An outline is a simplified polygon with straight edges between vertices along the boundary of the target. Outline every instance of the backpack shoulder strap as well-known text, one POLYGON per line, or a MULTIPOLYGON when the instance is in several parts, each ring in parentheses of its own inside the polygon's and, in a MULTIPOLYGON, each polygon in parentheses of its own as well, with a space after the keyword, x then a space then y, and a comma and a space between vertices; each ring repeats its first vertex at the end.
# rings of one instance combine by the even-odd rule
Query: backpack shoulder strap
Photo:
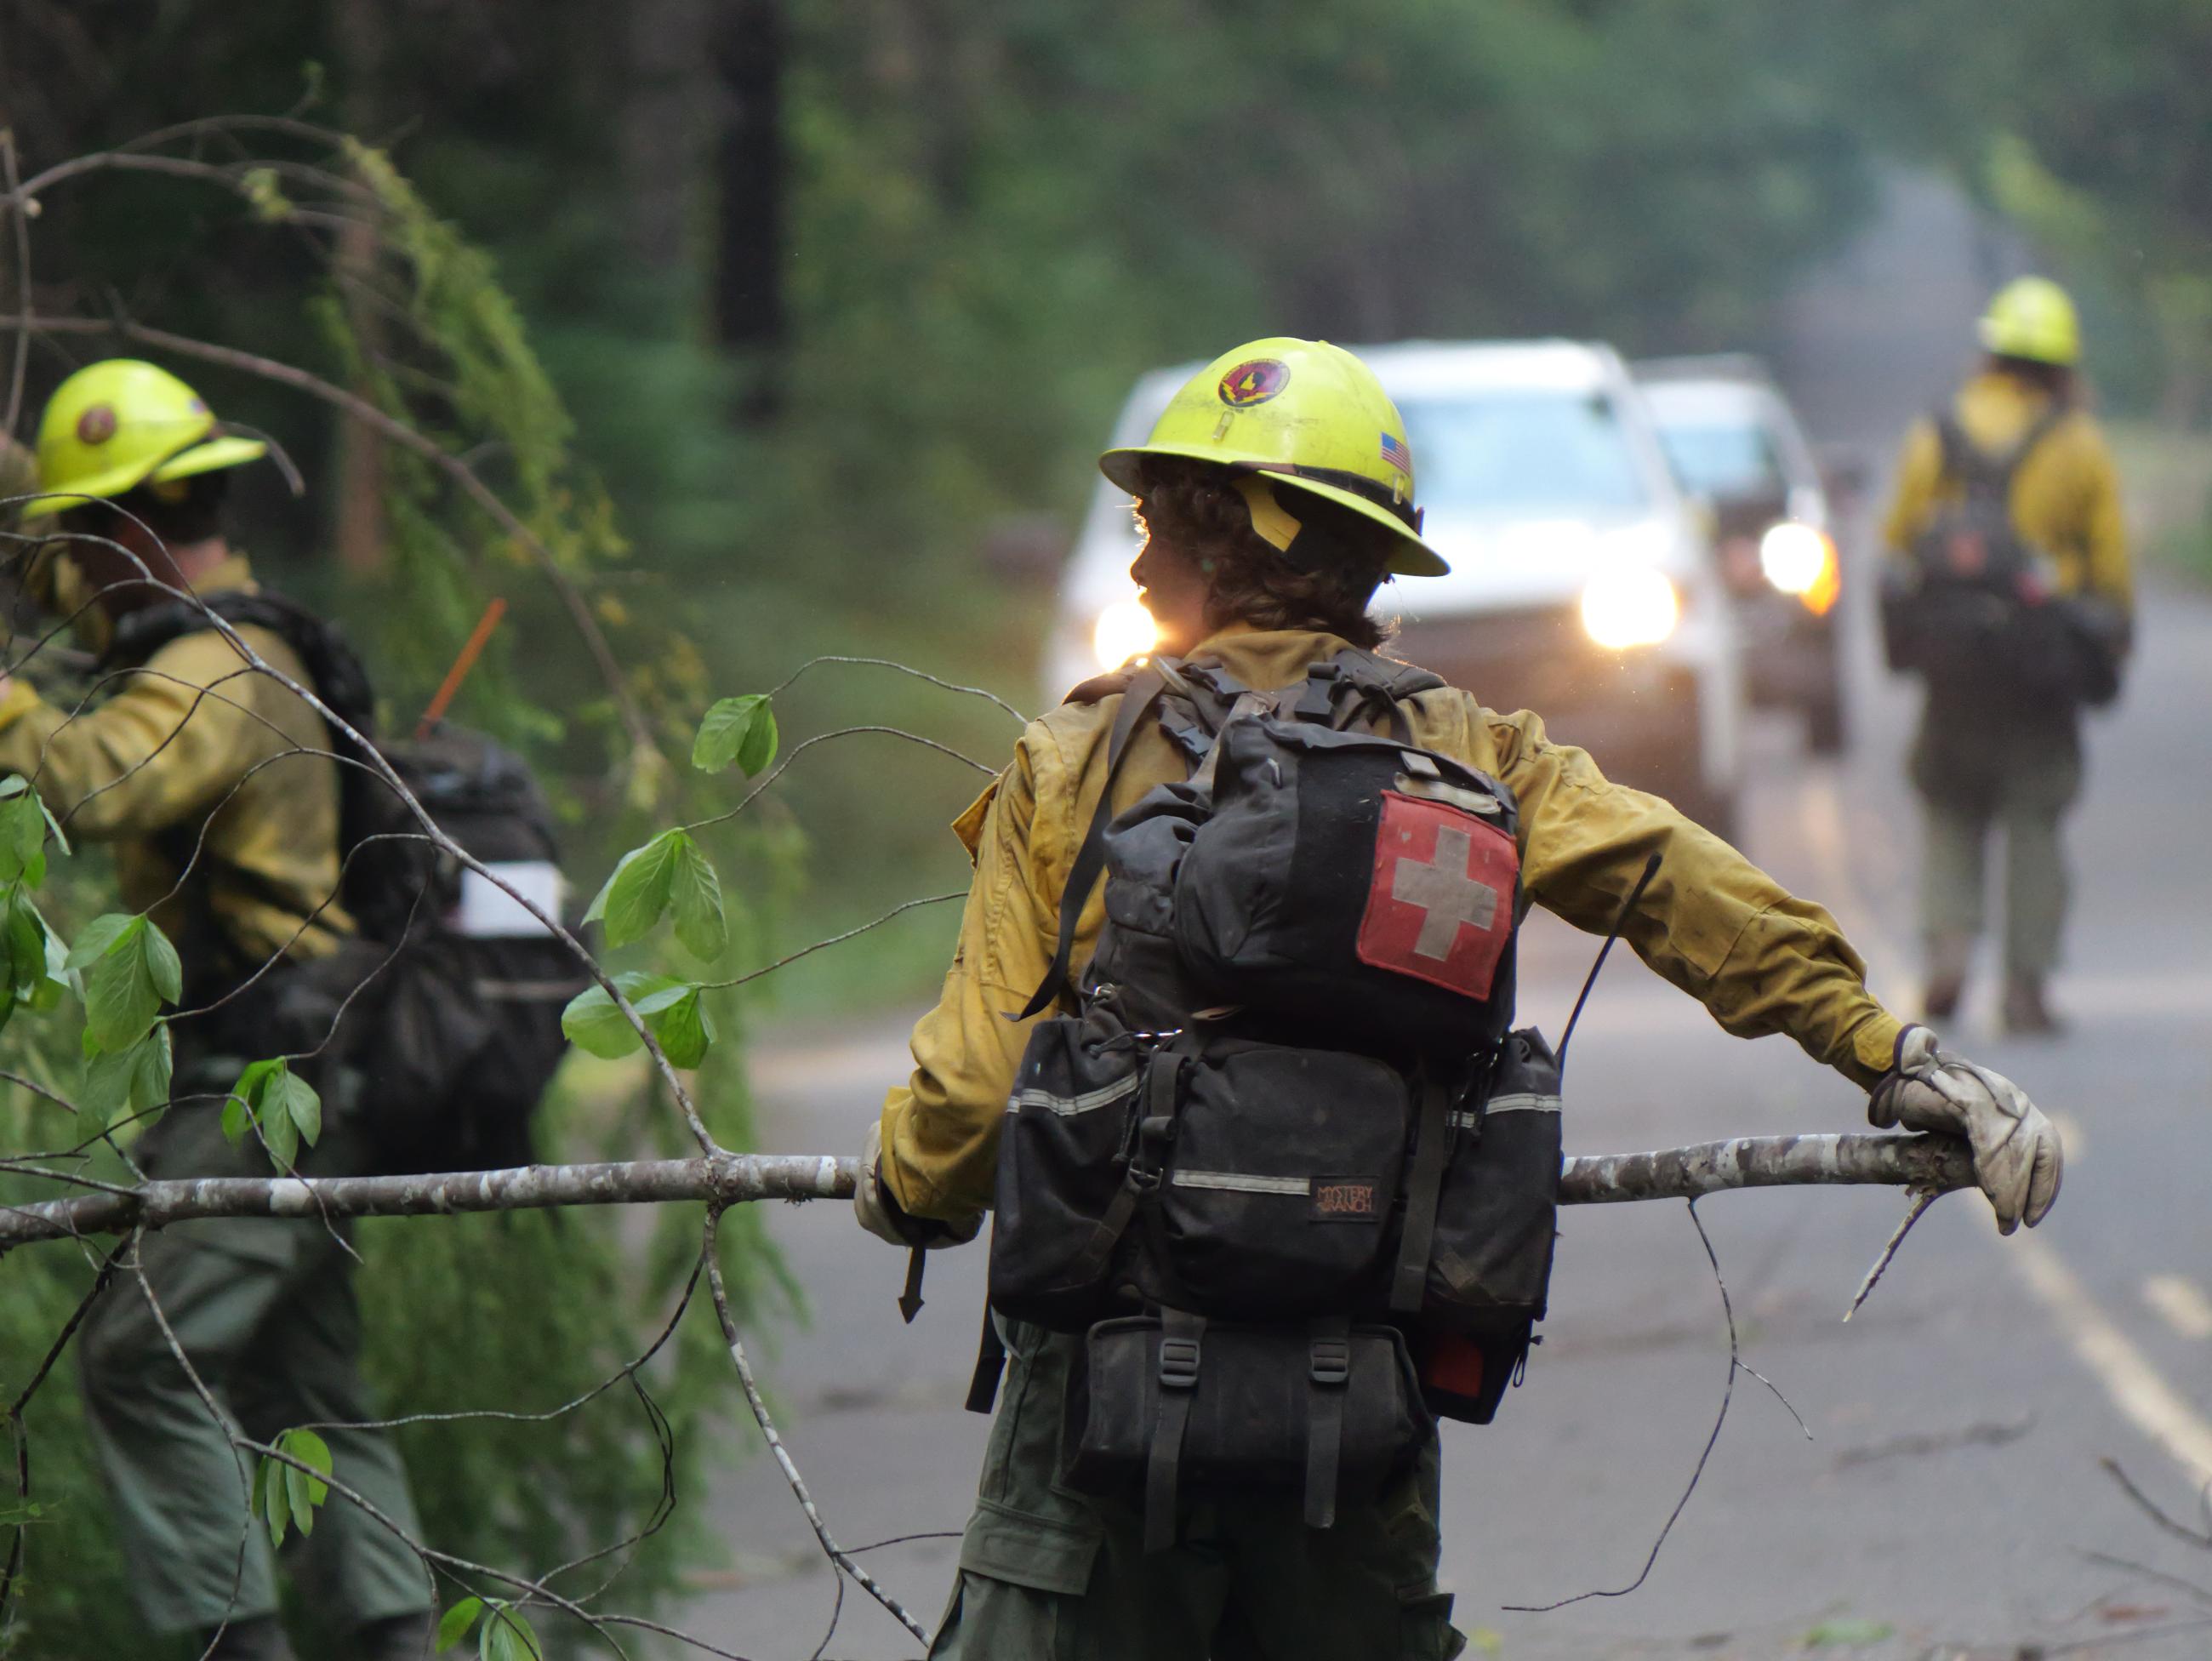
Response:
POLYGON ((100 660, 102 670, 142 666, 169 643, 190 635, 211 630, 209 615, 233 626, 249 624, 267 629, 285 641, 301 658, 314 691, 343 721, 366 736, 373 734, 374 694, 365 667, 337 627, 296 602, 270 591, 222 590, 195 601, 174 600, 127 614, 116 626, 113 639, 100 660))
POLYGON ((1387 725, 1395 736, 1410 742, 1410 729, 1399 706, 1406 699, 1448 684, 1433 672, 1359 648, 1351 648, 1310 667, 1304 688, 1291 711, 1299 719, 1318 722, 1337 730, 1348 730, 1357 723, 1376 730, 1387 725))
POLYGON ((2073 413, 2074 405, 2055 397, 2050 405, 2032 423, 2009 452, 1996 465, 2008 490, 2014 478, 2033 452, 2073 413))
POLYGON ((1054 954, 1045 974, 1024 1009, 1008 1019, 1023 1022, 1050 1007, 1066 989, 1073 941, 1082 910, 1104 868, 1104 833, 1113 817, 1113 786, 1129 741, 1142 715, 1161 697, 1169 682, 1156 664, 1134 673, 1121 694, 1122 701, 1109 734, 1105 773, 1097 808, 1072 865, 1061 902, 1060 924, 1054 954))

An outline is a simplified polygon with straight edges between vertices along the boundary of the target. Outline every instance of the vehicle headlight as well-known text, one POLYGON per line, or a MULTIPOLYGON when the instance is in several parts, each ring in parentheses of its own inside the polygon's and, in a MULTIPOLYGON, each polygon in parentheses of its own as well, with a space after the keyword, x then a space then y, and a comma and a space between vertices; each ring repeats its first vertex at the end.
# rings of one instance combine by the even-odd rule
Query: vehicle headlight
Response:
POLYGON ((1768 581, 1780 593, 1806 598, 1826 582, 1832 582, 1835 574, 1835 551, 1828 537, 1817 527, 1802 522, 1784 521, 1769 527, 1759 543, 1760 568, 1768 581))
POLYGON ((1158 642, 1158 630, 1152 615, 1140 601, 1133 599, 1110 604, 1101 612, 1095 625, 1092 643, 1100 667, 1113 670, 1133 658, 1149 654, 1158 642))
POLYGON ((1599 573, 1584 589, 1579 607, 1587 634, 1598 646, 1614 650, 1656 644, 1667 639, 1678 625, 1680 613, 1680 600, 1674 584, 1662 574, 1646 566, 1624 566, 1599 573))

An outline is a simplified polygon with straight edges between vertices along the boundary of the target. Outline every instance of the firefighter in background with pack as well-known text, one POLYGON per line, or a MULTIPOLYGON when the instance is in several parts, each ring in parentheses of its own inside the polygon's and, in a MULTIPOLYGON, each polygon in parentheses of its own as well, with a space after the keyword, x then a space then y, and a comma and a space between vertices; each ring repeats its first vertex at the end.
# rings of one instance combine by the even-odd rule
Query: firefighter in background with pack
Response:
POLYGON ((2007 1031, 2035 1035, 2056 1031, 2046 983, 2058 957, 2068 895, 2060 822, 2081 787, 2081 711, 2115 697, 2131 632, 2132 578, 2117 476, 2105 440, 2079 398, 2080 328, 2072 301, 2055 283, 2031 276, 1999 289, 1978 326, 1987 359, 1947 408, 1908 434, 1885 532, 1890 555, 1883 611, 1893 666, 1920 674, 1928 693, 1908 769, 1925 814, 1921 917, 1927 954, 1926 1017, 1948 1020, 1958 1008, 1984 915, 1984 854, 1993 827, 2004 836, 2002 1017, 2007 1031))
MULTIPOLYGON (((1464 1646, 1437 1586, 1438 1442, 1426 1417, 1415 1456, 1374 1499, 1341 1506, 1324 1530, 1293 1494, 1228 1492, 1181 1504, 1164 1533, 1133 1503, 1076 1493, 1063 1478, 1062 1425, 1082 1337, 1000 1319, 1010 1363, 952 1598, 932 1654, 1001 1661, 1065 1654, 1173 1661, 1447 1657, 1464 1646)), ((1430 688, 1395 706, 1429 754, 1503 782, 1517 804, 1519 873, 1528 897, 1587 930, 1612 926, 1655 852, 1661 866, 1622 928, 1639 957, 1741 1036, 1781 1031, 1873 1095, 1870 1117, 1967 1135, 2002 1232, 2039 1220, 2057 1196, 2061 1154, 2056 1132, 2014 1085, 1938 1052, 1931 1032, 1902 1024, 1867 994, 1863 965, 1824 910, 1796 899, 1663 800, 1609 784, 1583 751, 1551 742, 1535 715, 1500 715, 1427 677, 1430 688)), ((1142 447, 1109 453, 1101 465, 1136 502, 1148 538, 1133 570, 1174 660, 1260 692, 1308 682, 1316 664, 1355 660, 1387 672, 1368 603, 1385 575, 1437 575, 1448 568, 1420 537, 1403 423, 1374 375, 1352 355, 1324 344, 1275 338, 1230 352, 1185 385, 1142 447)), ((992 1196, 1003 1126, 1030 1106, 1012 1092, 1034 1024, 1018 1018, 1045 988, 1063 941, 1079 970, 1102 937, 1104 894, 1064 910, 1101 800, 1123 811, 1189 770, 1164 722, 1123 721, 1127 676, 1092 683, 1026 730, 1006 770, 954 826, 976 863, 958 944, 939 1003, 915 1029, 915 1069, 869 1132, 855 1210, 872 1233, 914 1249, 972 1240, 992 1196), (1108 765, 1115 729, 1126 732, 1125 766, 1108 765)), ((1468 904, 1455 920, 1510 931, 1512 916, 1468 904)), ((1044 1105, 1079 1125, 1096 1102, 1073 1095, 1044 1105)), ((1431 920, 1455 921, 1440 890, 1431 920)), ((1209 1188, 1246 1180, 1206 1171, 1209 1188)))
MULTIPOLYGON (((337 952, 354 926, 334 900, 340 881, 339 779, 321 715, 275 678, 243 670, 238 650, 210 624, 173 638, 81 714, 51 706, 21 678, 0 689, 0 768, 28 777, 73 837, 111 843, 124 906, 150 914, 181 949, 187 1011, 238 991, 222 1008, 175 1019, 173 1102, 133 1150, 149 1177, 268 1175, 270 1162, 252 1135, 233 1148, 220 1130, 221 1109, 242 1067, 270 1053, 270 1007, 295 966, 337 952)), ((342 1224, 242 1218, 180 1224, 145 1237, 139 1260, 177 1341, 247 1435, 263 1442, 295 1424, 322 1423, 337 1478, 384 1515, 332 1502, 296 1550, 314 1608, 369 1661, 426 1655, 433 1596, 420 1560, 390 1529, 421 1535, 401 1460, 387 1433, 343 1427, 374 1417, 358 1371, 358 1313, 342 1224)), ((106 650, 120 624, 172 599, 147 578, 208 598, 254 587, 247 560, 224 540, 222 506, 228 470, 263 456, 264 441, 226 430, 188 386, 152 364, 114 359, 78 370, 55 392, 37 441, 42 511, 57 514, 63 535, 43 551, 57 611, 81 617, 94 650, 106 650)), ((149 1627, 189 1634, 214 1658, 289 1658, 266 1530, 246 1525, 249 1474, 177 1363, 133 1277, 125 1275, 94 1308, 77 1337, 87 1422, 111 1493, 133 1591, 149 1627)), ((338 1079, 316 1078, 329 1110, 321 1141, 300 1158, 311 1175, 348 1175, 362 1157, 338 1079)), ((238 633, 264 660, 303 685, 312 682, 300 654, 274 630, 245 622, 238 633)))

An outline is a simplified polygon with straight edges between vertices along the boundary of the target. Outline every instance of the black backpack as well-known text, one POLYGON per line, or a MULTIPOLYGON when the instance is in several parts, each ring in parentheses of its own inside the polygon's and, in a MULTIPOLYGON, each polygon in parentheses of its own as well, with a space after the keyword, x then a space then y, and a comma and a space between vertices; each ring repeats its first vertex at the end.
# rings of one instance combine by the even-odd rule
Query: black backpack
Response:
MULTIPOLYGON (((1365 652, 1346 651, 1282 693, 1251 693, 1217 667, 1159 660, 1136 675, 1091 683, 1077 697, 1121 691, 1099 809, 1066 887, 1055 964, 1024 1015, 1064 1005, 1031 1034, 1000 1142, 990 1269, 990 1302, 998 1314, 1086 1336, 1062 1442, 1068 1481, 1088 1492, 1142 1491, 1149 1549, 1172 1542, 1179 1492, 1302 1490, 1308 1523, 1328 1527, 1340 1499, 1369 1498, 1424 1445, 1437 1414, 1487 1422, 1543 1315, 1560 1159, 1558 1066, 1538 1035, 1510 1032, 1520 893, 1516 802, 1500 782, 1413 743, 1400 703, 1441 680, 1365 652), (1192 771, 1111 816, 1112 778, 1137 723, 1151 715, 1182 751, 1192 771), (1066 970, 1081 910, 1103 872, 1108 920, 1079 989, 1070 996, 1066 970)), ((970 1406, 987 1406, 996 1374, 988 1342, 970 1406)))
POLYGON ((2094 603, 2052 593, 2045 559, 2021 535, 2010 509, 2012 484, 2029 455, 2071 414, 2071 405, 2056 401, 2008 452, 1993 455, 1977 447, 1948 410, 1933 417, 1942 454, 1942 477, 1960 485, 1960 496, 1939 506, 1912 545, 1905 573, 1884 583, 1881 613, 1887 659, 1893 670, 1923 675, 1936 696, 1950 700, 2069 713, 2081 704, 2102 705, 2117 697, 2124 639, 2115 640, 2094 603))
MULTIPOLYGON (((186 923, 187 1006, 215 1005, 209 1035, 221 1048, 252 1056, 279 1051, 315 1056, 327 1088, 360 1091, 359 1112, 379 1171, 490 1169, 532 1162, 531 1119, 565 1051, 561 1009, 586 983, 569 950, 504 892, 430 843, 402 799, 367 764, 340 764, 341 901, 360 929, 333 954, 256 976, 205 914, 186 923)), ((445 834, 557 916, 561 889, 553 814, 526 762, 489 736, 442 723, 420 739, 375 739, 373 689, 361 661, 336 626, 272 593, 234 590, 206 596, 204 606, 229 624, 254 624, 276 633, 298 653, 315 691, 336 715, 369 740, 445 834)), ((176 602, 126 615, 101 663, 104 670, 141 666, 169 641, 210 627, 199 605, 176 602)), ((332 751, 362 762, 358 747, 333 729, 332 751)), ((196 850, 190 843, 176 850, 179 869, 196 850)))

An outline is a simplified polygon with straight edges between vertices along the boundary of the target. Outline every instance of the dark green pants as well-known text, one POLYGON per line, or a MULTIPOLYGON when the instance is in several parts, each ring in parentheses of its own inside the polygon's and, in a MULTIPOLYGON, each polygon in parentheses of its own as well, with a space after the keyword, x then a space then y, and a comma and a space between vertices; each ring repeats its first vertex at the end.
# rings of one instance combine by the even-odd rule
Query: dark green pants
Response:
POLYGON ((1464 1647, 1449 1622, 1451 1596, 1437 1591, 1439 1449, 1431 1437, 1415 1469, 1371 1506, 1346 1508, 1330 1530, 1306 1528, 1297 1496, 1186 1504, 1175 1548, 1146 1557, 1137 1507, 1077 1494, 1058 1482, 1062 1403, 1079 1340, 1008 1323, 1008 1364, 974 1513, 964 1536, 957 1584, 931 1655, 956 1661, 1445 1661, 1464 1647))
MULTIPOLYGON (((248 1520, 253 1457, 235 1453, 176 1360, 135 1276, 123 1275, 85 1322, 78 1343, 86 1419, 110 1494, 135 1596, 148 1625, 161 1632, 192 1630, 277 1609, 276 1567, 264 1528, 248 1520)), ((140 1259, 163 1314, 197 1372, 246 1436, 263 1443, 295 1425, 374 1418, 358 1371, 359 1326, 350 1259, 321 1221, 240 1219, 183 1223, 145 1238, 140 1259)), ((416 1555, 360 1509, 333 1495, 317 1514, 312 1536, 286 1552, 321 1621, 335 1630, 432 1607, 431 1586, 416 1555)), ((142 1161, 155 1177, 270 1174, 257 1145, 234 1151, 222 1138, 213 1107, 176 1108, 144 1141, 142 1161)), ((397 1451, 383 1432, 325 1428, 337 1478, 416 1538, 421 1531, 397 1451)), ((344 1169, 343 1129, 325 1135, 318 1172, 344 1169)))
POLYGON ((1931 698, 1911 757, 1911 776, 1923 802, 1923 932, 1929 942, 1963 946, 1978 938, 1985 928, 1986 852, 1995 833, 2004 842, 2002 958, 2008 977, 2038 980, 2057 966, 2067 909, 2069 881, 2061 841, 2062 818, 2079 794, 2082 768, 2077 724, 2070 715, 2036 720, 1970 709, 1953 709, 1931 698))

